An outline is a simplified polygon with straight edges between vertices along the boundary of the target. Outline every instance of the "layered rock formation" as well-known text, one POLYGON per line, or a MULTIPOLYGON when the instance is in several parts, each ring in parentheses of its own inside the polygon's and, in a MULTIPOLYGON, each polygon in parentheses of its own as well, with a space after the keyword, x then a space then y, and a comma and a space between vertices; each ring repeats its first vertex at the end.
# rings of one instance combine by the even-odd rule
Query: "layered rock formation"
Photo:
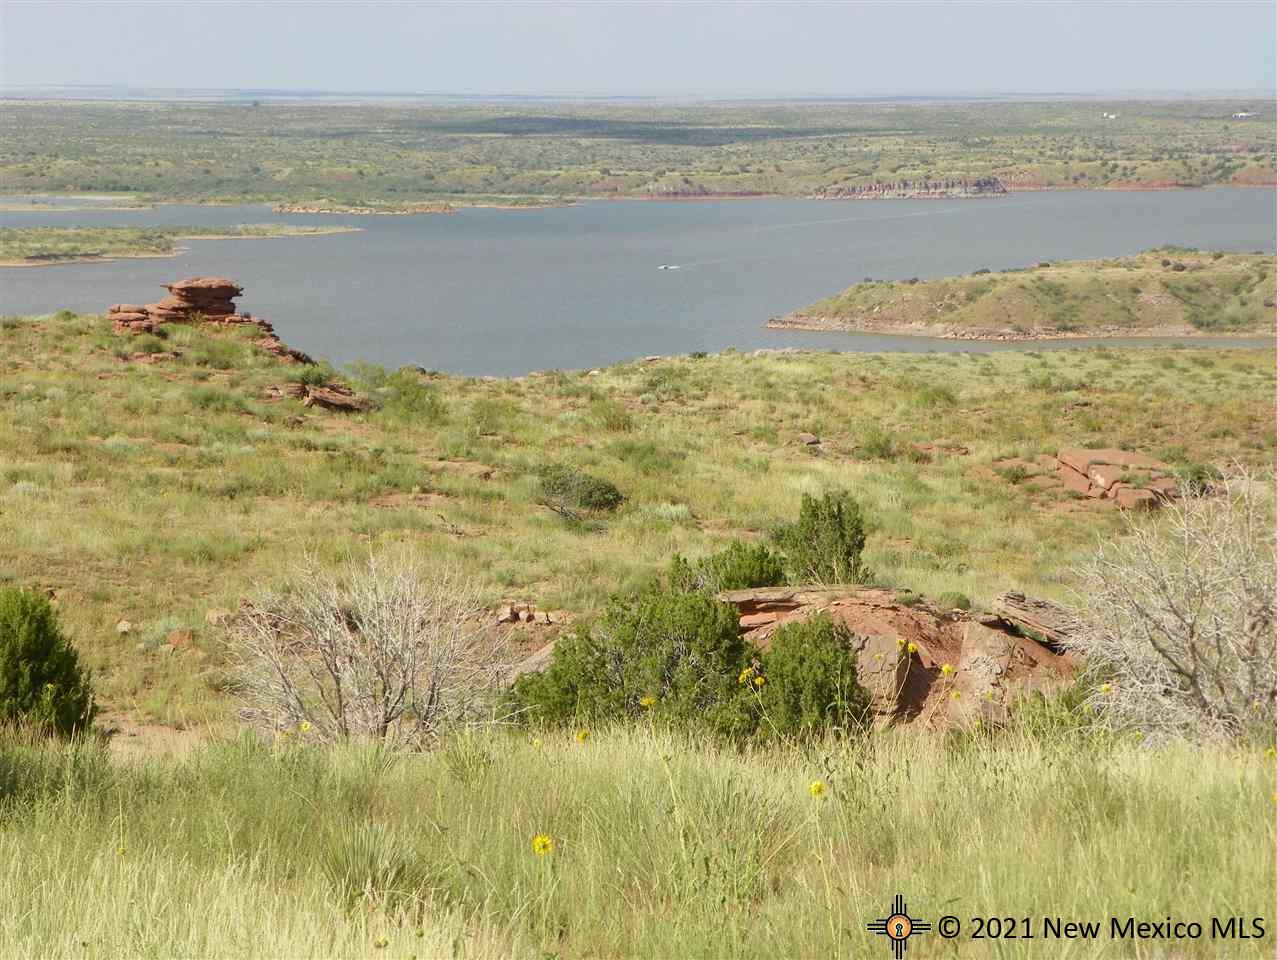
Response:
MULTIPOLYGON (((1067 612, 1053 603, 1010 593, 997 597, 988 613, 976 615, 962 610, 943 610, 923 600, 902 602, 893 591, 855 586, 812 587, 754 588, 722 593, 717 599, 737 607, 741 635, 765 651, 780 625, 822 614, 846 626, 855 639, 858 680, 870 694, 872 711, 878 724, 916 723, 941 728, 1005 722, 1018 696, 1034 691, 1054 693, 1073 683, 1079 663, 1061 644, 1077 626, 1067 612)), ((532 652, 509 672, 509 682, 526 673, 543 671, 552 663, 553 640, 532 652)), ((510 622, 512 606, 498 612, 498 622, 510 622)))
POLYGON ((822 188, 816 192, 816 197, 824 199, 849 199, 963 197, 1003 194, 1008 191, 997 177, 968 179, 921 179, 847 186, 843 185, 822 188))
POLYGON ((728 591, 719 597, 738 608, 743 636, 765 649, 780 625, 821 613, 842 624, 856 637, 858 680, 870 694, 872 710, 880 723, 915 722, 937 727, 967 727, 978 721, 996 723, 1005 721, 1016 698, 1030 691, 1055 692, 1069 685, 1078 671, 1075 659, 1045 635, 1061 638, 1060 627, 1071 623, 1065 611, 1045 601, 1029 601, 1017 594, 998 598, 991 613, 976 616, 960 610, 943 611, 925 601, 902 603, 892 591, 857 587, 804 588, 800 587, 728 591), (1033 612, 1032 625, 1020 621, 1017 611, 1027 607, 1033 612), (1044 620, 1052 624, 1051 631, 1041 629, 1044 620))
POLYGON ((300 400, 305 407, 317 406, 329 410, 358 412, 368 408, 367 401, 359 397, 348 387, 343 384, 334 381, 324 385, 305 384, 296 382, 268 387, 264 397, 269 400, 288 398, 300 400))
POLYGON ((274 332, 272 325, 247 313, 240 315, 233 301, 243 293, 242 287, 230 280, 219 277, 194 277, 164 285, 170 295, 157 302, 145 305, 117 304, 108 307, 107 318, 113 321, 113 329, 118 334, 152 333, 166 323, 250 324, 257 327, 261 333, 256 345, 279 358, 283 362, 313 363, 308 356, 285 345, 274 332))
POLYGON ((1092 499, 1110 501, 1125 510, 1146 510, 1155 508, 1165 501, 1179 497, 1178 485, 1167 464, 1139 453, 1112 449, 1061 448, 1055 457, 1042 455, 1031 461, 1016 458, 996 461, 991 466, 1002 475, 1035 488, 1064 492, 1092 499))

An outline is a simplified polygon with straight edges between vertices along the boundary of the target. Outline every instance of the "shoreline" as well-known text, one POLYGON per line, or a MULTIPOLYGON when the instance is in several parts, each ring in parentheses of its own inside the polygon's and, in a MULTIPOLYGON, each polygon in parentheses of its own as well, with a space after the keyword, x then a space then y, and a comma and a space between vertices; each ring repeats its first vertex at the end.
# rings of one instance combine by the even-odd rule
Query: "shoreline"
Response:
MULTIPOLYGON (((860 196, 822 196, 814 193, 738 192, 691 194, 630 193, 624 194, 581 194, 550 198, 539 195, 525 195, 535 203, 467 202, 457 197, 436 204, 416 204, 387 208, 313 204, 279 199, 197 198, 149 199, 138 204, 63 206, 52 204, 8 204, 0 195, 0 213, 122 212, 151 210, 162 206, 265 206, 275 213, 307 215, 356 216, 385 216, 433 214, 454 215, 466 209, 530 210, 559 208, 597 201, 669 201, 673 202, 779 200, 851 201, 866 200, 976 200, 1025 193, 1058 192, 1098 193, 1186 192, 1219 189, 1276 189, 1277 180, 1259 182, 1194 184, 1156 183, 1122 183, 1090 187, 1071 185, 1017 185, 999 193, 954 194, 923 192, 910 195, 892 194, 868 194, 860 196)), ((103 195, 46 194, 38 196, 69 200, 99 198, 103 195)), ((522 195, 511 195, 512 201, 522 195)))
POLYGON ((910 337, 973 342, 1032 342, 1101 339, 1201 339, 1234 338, 1239 339, 1277 337, 1277 329, 1244 331, 1202 331, 1189 326, 1142 328, 1136 331, 1107 327, 1089 331, 1012 331, 978 330, 968 331, 946 327, 907 326, 873 326, 851 325, 844 321, 804 315, 771 318, 763 324, 763 328, 781 331, 910 337))
MULTIPOLYGON (((152 252, 144 251, 115 253, 103 255, 70 255, 64 258, 48 259, 0 260, 0 269, 32 268, 91 263, 110 263, 122 260, 145 259, 173 259, 189 251, 189 247, 179 245, 169 252, 152 252)), ((286 232, 275 234, 242 236, 217 234, 212 235, 194 234, 173 235, 172 239, 176 241, 192 240, 199 241, 228 241, 317 238, 347 233, 362 232, 364 228, 349 226, 342 227, 334 226, 293 233, 286 232)))

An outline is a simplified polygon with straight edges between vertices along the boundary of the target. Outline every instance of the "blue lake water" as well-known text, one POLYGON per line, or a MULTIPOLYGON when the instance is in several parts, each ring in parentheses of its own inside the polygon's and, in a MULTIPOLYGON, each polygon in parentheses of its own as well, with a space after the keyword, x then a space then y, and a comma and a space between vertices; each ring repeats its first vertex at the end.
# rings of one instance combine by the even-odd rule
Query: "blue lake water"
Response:
MULTIPOLYGON (((347 216, 274 214, 264 206, 164 206, 143 210, 48 210, 0 213, 0 225, 225 225, 243 223, 348 224, 363 231, 315 238, 192 241, 179 257, 0 270, 0 313, 99 312, 114 302, 150 302, 165 294, 159 284, 192 275, 230 276, 246 288, 240 307, 270 320, 287 343, 340 364, 359 358, 393 366, 413 364, 456 373, 508 375, 543 369, 591 367, 645 355, 790 346, 880 351, 1025 349, 1025 344, 987 344, 919 338, 765 330, 766 319, 809 304, 863 279, 931 278, 985 268, 996 270, 1051 260, 1116 256, 1166 244, 1241 251, 1277 249, 1277 190, 1215 189, 1177 192, 1046 192, 974 200, 603 202, 540 210, 467 210, 453 216, 347 216)), ((1034 342, 1031 349, 1076 347, 1087 341, 1034 342)))

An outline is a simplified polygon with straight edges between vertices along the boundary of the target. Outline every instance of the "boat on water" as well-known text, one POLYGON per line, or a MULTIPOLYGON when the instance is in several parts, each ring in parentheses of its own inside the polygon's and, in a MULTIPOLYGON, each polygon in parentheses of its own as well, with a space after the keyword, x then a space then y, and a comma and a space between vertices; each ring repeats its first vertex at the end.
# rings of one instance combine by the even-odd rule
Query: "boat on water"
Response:
POLYGON ((662 264, 657 268, 660 270, 676 270, 681 269, 679 265, 662 264))

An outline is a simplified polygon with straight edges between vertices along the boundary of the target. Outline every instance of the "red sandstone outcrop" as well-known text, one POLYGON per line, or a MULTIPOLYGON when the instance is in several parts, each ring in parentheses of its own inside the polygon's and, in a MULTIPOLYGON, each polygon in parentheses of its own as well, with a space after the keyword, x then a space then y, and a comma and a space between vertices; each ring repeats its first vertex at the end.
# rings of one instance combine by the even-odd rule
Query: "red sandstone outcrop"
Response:
POLYGON ((997 473, 1037 489, 1070 492, 1078 496, 1112 503, 1124 510, 1153 510, 1165 501, 1179 497, 1178 486, 1167 464, 1140 453, 1111 449, 1060 448, 1055 457, 1043 454, 1032 461, 1016 458, 995 461, 992 465, 997 473))
POLYGON ((939 609, 924 601, 902 603, 892 591, 854 586, 769 588, 726 592, 719 597, 738 608, 743 636, 766 650, 778 626, 821 613, 846 626, 856 638, 858 679, 870 694, 873 712, 880 723, 918 722, 931 727, 968 726, 978 721, 997 723, 1005 721, 1016 697, 1031 691, 1054 692, 1068 685, 1076 674, 1077 662, 1047 637, 1042 621, 1053 623, 1057 639, 1070 622, 1065 612, 1047 601, 1026 601, 1022 595, 1008 594, 994 602, 994 611, 983 615, 939 609), (1027 622, 1019 617, 1027 602, 1033 614, 1027 622))
POLYGON ((109 307, 107 314, 117 334, 153 333, 161 325, 169 323, 242 324, 256 325, 262 335, 254 343, 284 362, 314 363, 310 357, 285 345, 274 332, 270 323, 248 314, 239 314, 233 301, 243 293, 243 288, 229 279, 218 277, 192 277, 163 286, 170 295, 155 303, 143 305, 131 304, 116 304, 109 307))
MULTIPOLYGON (((741 635, 765 650, 779 626, 821 613, 846 626, 855 639, 858 679, 869 694, 876 721, 881 724, 916 723, 931 727, 968 727, 977 722, 1004 723, 1019 696, 1034 691, 1052 693, 1067 687, 1077 674, 1078 663, 1060 644, 1076 626, 1066 611, 1052 603, 1009 592, 997 598, 988 613, 976 615, 959 610, 943 610, 925 601, 901 602, 893 591, 855 586, 744 589, 722 593, 718 599, 737 607, 741 635)), ((539 648, 513 669, 509 679, 550 666, 554 642, 539 648)), ((523 622, 526 613, 511 604, 498 611, 498 622, 523 622)))

